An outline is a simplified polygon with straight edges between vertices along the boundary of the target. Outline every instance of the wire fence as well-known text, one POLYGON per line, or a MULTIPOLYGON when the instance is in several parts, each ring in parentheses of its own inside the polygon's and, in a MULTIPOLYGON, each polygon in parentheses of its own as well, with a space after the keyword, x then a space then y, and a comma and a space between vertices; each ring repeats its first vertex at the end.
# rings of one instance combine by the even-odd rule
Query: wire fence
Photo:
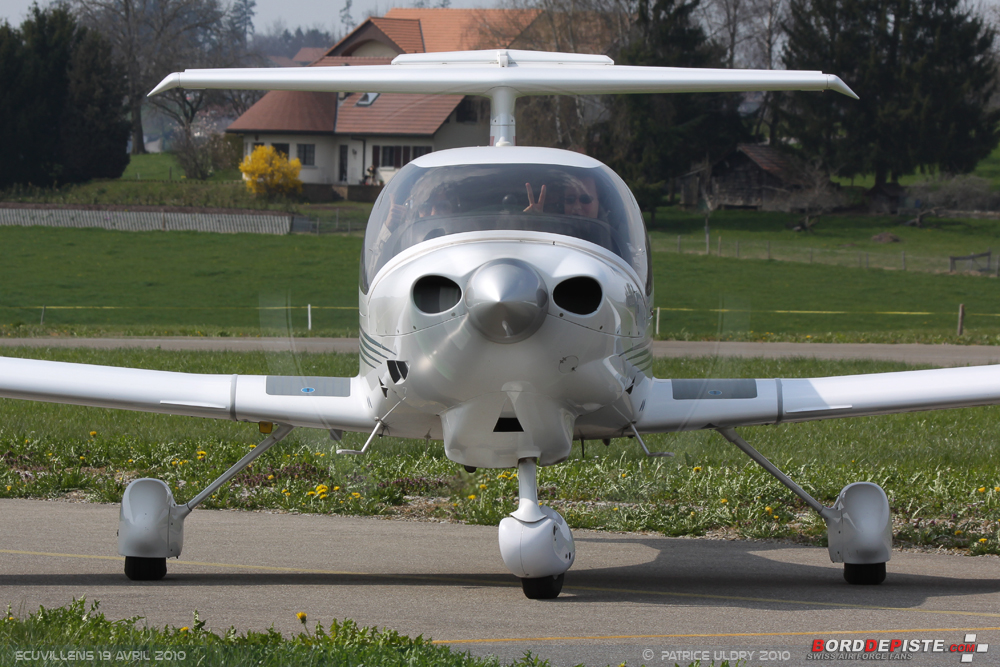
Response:
POLYGON ((769 260, 830 265, 866 269, 880 269, 940 273, 959 272, 996 277, 1000 268, 1000 256, 994 256, 989 251, 965 257, 915 255, 903 250, 891 250, 877 251, 853 249, 849 247, 839 248, 808 247, 802 244, 765 241, 728 240, 720 235, 711 237, 707 244, 703 236, 679 236, 675 239, 659 238, 653 244, 653 250, 658 252, 709 255, 731 258, 769 260))

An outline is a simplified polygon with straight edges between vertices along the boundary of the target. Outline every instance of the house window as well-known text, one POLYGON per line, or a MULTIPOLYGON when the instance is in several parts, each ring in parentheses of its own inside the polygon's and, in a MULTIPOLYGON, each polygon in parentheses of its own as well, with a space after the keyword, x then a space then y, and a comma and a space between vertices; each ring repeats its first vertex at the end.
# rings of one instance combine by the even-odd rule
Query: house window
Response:
POLYGON ((395 146, 383 146, 381 149, 381 165, 384 167, 391 167, 395 166, 395 146))
POLYGON ((376 100, 380 93, 363 93, 359 98, 355 105, 356 106, 370 106, 376 100))
POLYGON ((393 166, 398 169, 402 166, 402 157, 403 151, 401 146, 394 146, 394 155, 393 166))
POLYGON ((276 152, 281 153, 287 158, 289 155, 290 145, 287 143, 272 143, 272 147, 274 148, 276 152))
POLYGON ((428 146, 412 146, 412 159, 416 159, 431 152, 432 152, 432 147, 428 146))
POLYGON ((377 145, 373 145, 372 150, 372 165, 376 168, 380 168, 380 147, 377 145))
POLYGON ((402 163, 404 166, 410 162, 411 156, 411 146, 404 146, 402 150, 402 163))
POLYGON ((303 166, 315 166, 315 144, 297 144, 297 156, 303 166))
POLYGON ((342 182, 347 182, 348 178, 348 153, 349 147, 345 144, 341 144, 339 148, 339 180, 342 182))
POLYGON ((456 121, 462 123, 474 123, 478 121, 477 105, 475 100, 466 96, 459 104, 456 109, 456 121))

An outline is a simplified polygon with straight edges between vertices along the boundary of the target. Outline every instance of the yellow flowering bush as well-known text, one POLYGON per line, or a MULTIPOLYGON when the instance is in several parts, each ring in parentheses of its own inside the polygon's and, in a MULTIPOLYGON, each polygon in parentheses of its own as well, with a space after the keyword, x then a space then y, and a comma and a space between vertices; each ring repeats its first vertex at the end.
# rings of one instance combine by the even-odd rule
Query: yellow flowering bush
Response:
POLYGON ((299 177, 301 166, 299 159, 288 160, 287 156, 277 151, 271 146, 258 146, 252 153, 244 158, 239 167, 248 189, 256 195, 267 197, 302 193, 302 183, 299 177))

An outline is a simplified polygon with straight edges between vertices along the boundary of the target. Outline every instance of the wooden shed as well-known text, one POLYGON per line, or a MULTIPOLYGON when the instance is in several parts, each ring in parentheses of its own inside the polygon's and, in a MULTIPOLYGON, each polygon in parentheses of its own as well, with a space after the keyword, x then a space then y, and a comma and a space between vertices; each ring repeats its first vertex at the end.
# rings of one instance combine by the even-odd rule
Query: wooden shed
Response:
POLYGON ((716 208, 761 208, 777 198, 784 197, 805 185, 805 170, 800 161, 786 153, 769 145, 739 144, 736 149, 711 165, 710 170, 705 168, 695 169, 681 178, 681 204, 687 206, 698 206, 703 204, 704 194, 707 190, 716 208))

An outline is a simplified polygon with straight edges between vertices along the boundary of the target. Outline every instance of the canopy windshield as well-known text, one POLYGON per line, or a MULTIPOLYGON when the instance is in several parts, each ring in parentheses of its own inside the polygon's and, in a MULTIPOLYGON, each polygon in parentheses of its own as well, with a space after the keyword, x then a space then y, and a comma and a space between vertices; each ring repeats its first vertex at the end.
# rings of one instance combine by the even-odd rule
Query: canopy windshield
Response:
POLYGON ((625 184, 609 168, 602 166, 586 168, 549 164, 482 164, 424 167, 411 163, 402 169, 384 189, 374 207, 367 228, 361 268, 361 288, 367 293, 368 283, 391 258, 413 245, 438 237, 465 232, 502 230, 546 232, 584 240, 605 248, 627 261, 650 287, 646 233, 640 212, 625 184))

